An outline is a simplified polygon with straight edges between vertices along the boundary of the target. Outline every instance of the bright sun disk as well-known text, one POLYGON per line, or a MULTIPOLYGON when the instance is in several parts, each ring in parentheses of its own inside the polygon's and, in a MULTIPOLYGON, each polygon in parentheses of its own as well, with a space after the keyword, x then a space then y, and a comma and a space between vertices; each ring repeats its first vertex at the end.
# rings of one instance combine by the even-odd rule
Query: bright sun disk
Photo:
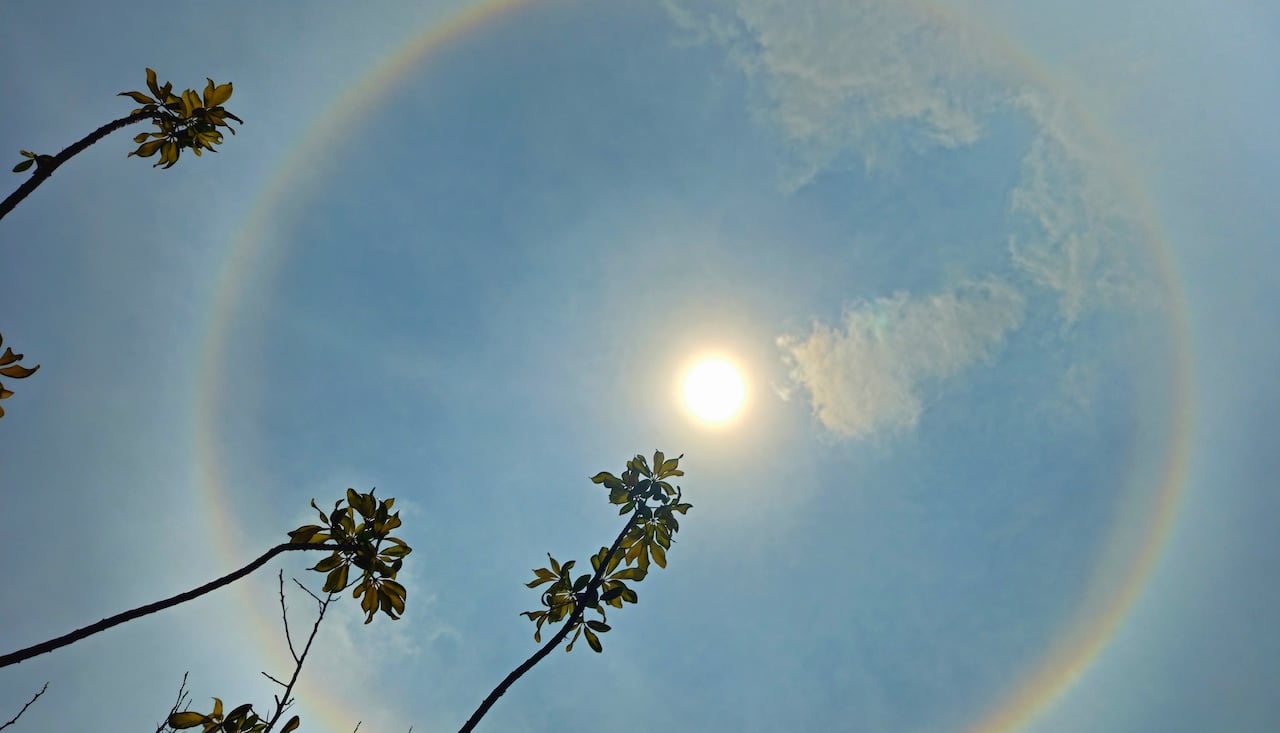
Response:
POLYGON ((730 363, 722 359, 707 359, 699 362, 687 372, 683 381, 682 392, 685 405, 697 417, 707 422, 718 423, 726 421, 737 413, 745 399, 745 383, 739 371, 730 363))

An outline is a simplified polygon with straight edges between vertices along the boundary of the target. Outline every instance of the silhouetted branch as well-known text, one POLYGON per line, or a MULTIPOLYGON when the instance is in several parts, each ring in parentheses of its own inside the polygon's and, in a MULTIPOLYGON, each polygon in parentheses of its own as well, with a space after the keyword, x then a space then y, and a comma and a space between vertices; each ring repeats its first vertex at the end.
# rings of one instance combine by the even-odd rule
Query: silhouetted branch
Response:
MULTIPOLYGON (((329 605, 335 598, 334 593, 329 593, 324 600, 319 599, 316 595, 298 583, 299 586, 316 600, 318 605, 318 615, 316 620, 300 655, 294 655, 295 663, 295 668, 287 685, 264 672, 265 676, 285 688, 283 695, 275 696, 276 709, 268 721, 265 730, 272 730, 283 714, 293 703, 291 696, 293 688, 297 681, 307 656, 329 605)), ((282 574, 281 572, 280 592, 282 615, 285 619, 286 636, 288 637, 287 614, 284 600, 282 574)), ((293 652, 292 643, 290 639, 290 651, 293 652)))
POLYGON ((175 702, 162 722, 158 724, 155 733, 165 733, 166 730, 170 730, 168 723, 169 718, 181 710, 185 710, 189 708, 189 694, 186 690, 186 684, 189 672, 185 672, 175 702))
POLYGON ((287 618, 287 607, 285 603, 285 598, 283 590, 283 571, 281 570, 278 574, 280 603, 282 611, 282 617, 287 644, 292 658, 296 664, 299 660, 298 656, 296 653, 293 646, 287 618))
MULTIPOLYGON (((521 677, 559 645, 580 620, 586 608, 581 602, 576 601, 574 609, 564 624, 550 640, 523 663, 506 676, 502 681, 484 700, 459 731, 459 733, 470 733, 488 711, 505 692, 521 677)), ((639 516, 639 509, 632 515, 595 571, 582 595, 588 596, 597 591, 606 570, 626 535, 631 531, 639 516)))
POLYGON ((0 220, 40 185, 61 165, 90 146, 113 132, 140 121, 158 116, 158 112, 140 111, 115 120, 100 127, 66 148, 56 155, 39 160, 33 173, 11 194, 0 203, 0 220))
POLYGON ((0 726, 0 731, 14 724, 38 698, 44 694, 47 689, 48 683, 47 681, 39 692, 37 692, 21 709, 14 717, 0 726))
POLYGON ((118 625, 189 601, 243 578, 279 554, 288 551, 315 550, 334 550, 353 551, 357 549, 357 545, 336 545, 320 543, 285 543, 276 546, 238 570, 189 591, 115 615, 64 635, 5 655, 0 656, 0 667, 8 666, 71 644, 118 625))

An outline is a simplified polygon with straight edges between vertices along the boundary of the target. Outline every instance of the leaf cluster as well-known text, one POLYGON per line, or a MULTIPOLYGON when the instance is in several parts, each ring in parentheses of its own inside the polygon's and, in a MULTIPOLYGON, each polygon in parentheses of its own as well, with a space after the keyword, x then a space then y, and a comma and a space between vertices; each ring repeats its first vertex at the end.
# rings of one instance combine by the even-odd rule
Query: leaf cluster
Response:
MULTIPOLYGON (((24 367, 17 363, 24 358, 23 354, 13 352, 11 348, 6 348, 4 352, 0 357, 0 375, 15 379, 22 379, 31 376, 39 369, 39 365, 30 368, 24 367)), ((15 393, 7 389, 0 382, 0 400, 8 399, 15 393)), ((4 408, 0 407, 0 419, 5 415, 4 408)), ((0 345, 3 345, 3 338, 0 334, 0 345)))
MULTIPOLYGON (((179 730, 201 727, 201 733, 264 733, 268 730, 269 722, 254 712, 251 704, 242 704, 224 715, 222 700, 215 697, 213 710, 207 714, 190 711, 172 712, 166 721, 171 728, 179 730)), ((291 733, 300 726, 300 718, 296 714, 289 719, 281 730, 281 733, 291 733)))
POLYGON ((199 157, 204 149, 216 153, 215 146, 224 142, 220 127, 236 134, 228 121, 244 122, 222 106, 232 95, 233 85, 229 83, 219 85, 209 78, 202 94, 190 88, 178 94, 173 93, 171 81, 159 86, 155 70, 146 68, 147 87, 154 97, 138 91, 121 92, 118 96, 127 96, 142 105, 131 114, 150 113, 157 132, 137 134, 133 140, 140 146, 128 156, 150 157, 159 152, 159 160, 153 166, 172 167, 178 160, 182 149, 190 149, 199 157))
POLYGON ((534 642, 541 642, 540 632, 545 623, 560 623, 568 617, 573 636, 565 651, 571 651, 579 636, 585 635, 588 644, 596 652, 603 651, 598 635, 610 630, 604 605, 620 610, 627 603, 636 604, 639 596, 625 581, 641 582, 647 575, 651 562, 666 568, 666 554, 680 525, 674 514, 685 514, 692 505, 681 501, 682 491, 667 480, 684 475, 678 466, 683 455, 668 460, 661 451, 655 451, 652 469, 643 454, 629 460, 621 477, 605 472, 597 473, 591 480, 608 488, 610 502, 622 507, 619 514, 632 513, 626 529, 612 548, 603 547, 590 559, 594 573, 572 576, 573 559, 562 564, 548 554, 551 566, 533 570, 535 577, 526 587, 534 588, 550 583, 541 596, 543 609, 523 612, 535 625, 534 642), (585 610, 594 610, 600 620, 583 620, 585 610))
POLYGON ((349 587, 350 568, 354 565, 362 574, 354 583, 353 597, 361 598, 361 608, 366 614, 366 624, 371 622, 377 612, 381 611, 394 620, 404 613, 406 589, 394 580, 411 548, 401 539, 391 536, 390 532, 400 526, 399 512, 390 513, 395 498, 377 500, 372 490, 364 495, 348 488, 345 502, 338 500, 332 511, 327 513, 319 509, 313 499, 311 505, 319 514, 321 525, 305 525, 289 533, 291 543, 298 544, 332 541, 341 546, 310 569, 327 574, 322 591, 333 593, 340 592, 349 587))

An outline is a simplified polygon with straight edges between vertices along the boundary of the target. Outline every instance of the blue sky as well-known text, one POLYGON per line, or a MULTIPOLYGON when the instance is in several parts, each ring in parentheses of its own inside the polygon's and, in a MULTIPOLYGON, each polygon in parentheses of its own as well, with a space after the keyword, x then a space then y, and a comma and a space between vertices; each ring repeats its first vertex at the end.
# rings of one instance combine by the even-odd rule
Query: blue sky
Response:
MULTIPOLYGON (((129 158, 129 134, 108 138, 66 166, 1 222, 0 334, 41 371, 8 386, 0 464, 10 577, 0 601, 5 652, 202 582, 256 556, 350 486, 397 498, 410 544, 405 619, 366 626, 349 598, 325 622, 298 696, 305 731, 455 731, 488 691, 535 648, 524 612, 538 600, 523 584, 547 552, 584 561, 620 524, 589 476, 656 448, 683 454, 690 511, 667 569, 639 585, 640 604, 617 614, 603 654, 555 652, 502 698, 480 729, 972 731, 1266 731, 1280 721, 1276 515, 1276 225, 1279 14, 1264 3, 956 3, 670 1, 625 4, 529 3, 473 26, 370 95, 378 67, 473 4, 384 2, 378 9, 223 4, 218 11, 142 1, 123 9, 10 2, 0 12, 0 73, 7 99, 0 144, 51 153, 132 107, 114 92, 142 87, 145 66, 181 87, 233 80, 230 108, 246 122, 218 153, 161 171, 129 158), (749 398, 737 421, 714 430, 689 419, 676 398, 680 371, 711 352, 742 366, 749 398)), ((274 569, 308 580, 305 559, 288 558, 235 587, 0 672, 0 720, 51 681, 20 727, 142 729, 164 715, 185 670, 195 699, 267 703, 273 690, 258 672, 286 673, 274 569)))

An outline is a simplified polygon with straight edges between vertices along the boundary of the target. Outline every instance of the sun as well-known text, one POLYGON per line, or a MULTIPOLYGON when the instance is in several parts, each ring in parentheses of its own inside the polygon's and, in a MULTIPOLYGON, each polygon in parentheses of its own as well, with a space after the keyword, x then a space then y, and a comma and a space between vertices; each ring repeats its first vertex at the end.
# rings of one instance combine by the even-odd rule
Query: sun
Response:
POLYGON ((685 406, 694 416, 707 423, 718 424, 727 422, 740 411, 746 396, 746 386, 740 371, 727 360, 719 358, 706 358, 695 363, 683 376, 681 392, 685 406))

